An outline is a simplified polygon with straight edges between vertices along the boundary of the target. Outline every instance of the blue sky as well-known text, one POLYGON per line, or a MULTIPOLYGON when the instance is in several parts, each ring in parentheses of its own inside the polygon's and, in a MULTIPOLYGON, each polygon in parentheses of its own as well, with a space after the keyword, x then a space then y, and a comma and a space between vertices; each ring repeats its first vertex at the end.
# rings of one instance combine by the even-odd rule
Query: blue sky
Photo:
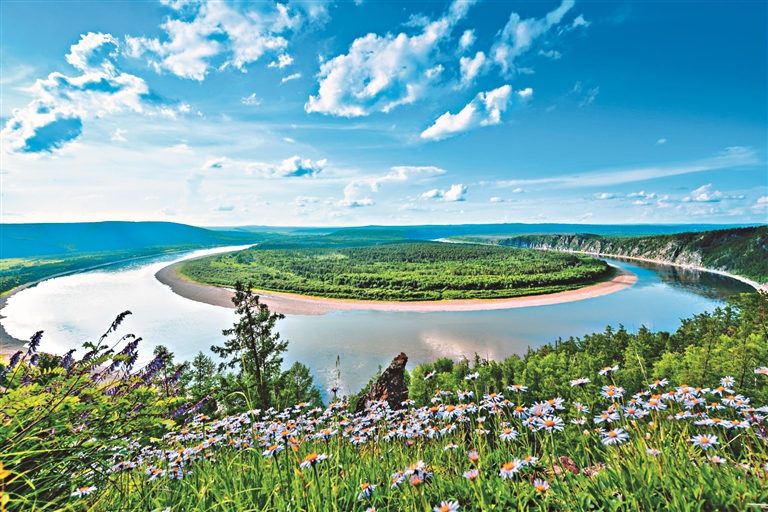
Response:
POLYGON ((508 2, 504 1, 402 2, 386 1, 244 2, 184 0, 105 2, 3 0, 1 8, 2 222, 164 220, 201 225, 340 225, 514 222, 653 223, 747 223, 768 221, 768 59, 766 2, 508 2))

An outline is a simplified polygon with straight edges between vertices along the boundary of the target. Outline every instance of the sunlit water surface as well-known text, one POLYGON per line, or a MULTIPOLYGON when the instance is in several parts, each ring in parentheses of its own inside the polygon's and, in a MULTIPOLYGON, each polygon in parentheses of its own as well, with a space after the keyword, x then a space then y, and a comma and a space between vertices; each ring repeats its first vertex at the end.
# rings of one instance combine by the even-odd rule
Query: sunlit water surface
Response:
MULTIPOLYGON (((637 283, 630 288, 605 296, 562 304, 493 311, 422 313, 367 311, 337 311, 324 315, 292 315, 279 322, 277 328, 283 338, 291 341, 285 359, 286 366, 299 359, 311 368, 323 390, 336 381, 336 357, 340 358, 341 385, 347 393, 357 391, 380 366, 386 367, 401 350, 409 356, 408 367, 440 357, 473 358, 475 353, 485 358, 500 359, 555 340, 604 330, 608 324, 616 329, 620 323, 634 333, 642 324, 653 330, 675 331, 681 319, 724 305, 728 295, 753 290, 748 285, 726 277, 660 265, 610 260, 638 276, 637 283)), ((223 344, 221 332, 236 320, 233 310, 195 302, 178 296, 154 278, 155 272, 174 261, 233 248, 220 248, 181 255, 155 257, 48 280, 11 297, 3 310, 2 324, 10 336, 25 339, 38 330, 45 330, 41 350, 59 353, 100 337, 120 311, 129 310, 134 313, 123 322, 117 334, 133 333, 143 338, 141 360, 150 360, 154 345, 163 344, 175 353, 177 360, 191 359, 200 351, 209 353, 211 344, 223 344)))

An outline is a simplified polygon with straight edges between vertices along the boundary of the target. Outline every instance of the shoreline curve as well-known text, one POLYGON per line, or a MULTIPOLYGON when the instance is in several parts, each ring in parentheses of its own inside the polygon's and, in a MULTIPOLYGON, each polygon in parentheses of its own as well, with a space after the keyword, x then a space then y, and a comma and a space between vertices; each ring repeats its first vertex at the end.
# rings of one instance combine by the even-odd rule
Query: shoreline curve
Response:
MULTIPOLYGON (((315 297, 279 292, 256 290, 262 302, 268 305, 271 310, 279 313, 299 315, 320 315, 339 310, 355 310, 405 312, 450 312, 496 310, 559 304, 603 296, 623 290, 635 284, 637 277, 634 273, 614 265, 617 271, 612 279, 579 289, 540 295, 494 299, 462 299, 439 301, 416 301, 412 302, 376 301, 315 297)), ((234 294, 230 289, 196 283, 179 274, 178 269, 183 262, 177 262, 159 270, 155 275, 156 279, 180 296, 194 301, 227 308, 234 308, 231 299, 234 294)))

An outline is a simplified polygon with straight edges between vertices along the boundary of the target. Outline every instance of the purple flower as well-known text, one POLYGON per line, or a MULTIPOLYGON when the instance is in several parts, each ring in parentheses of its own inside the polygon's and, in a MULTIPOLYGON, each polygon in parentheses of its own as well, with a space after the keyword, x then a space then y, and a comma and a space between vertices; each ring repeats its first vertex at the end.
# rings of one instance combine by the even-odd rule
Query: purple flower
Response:
POLYGON ((115 331, 125 318, 128 315, 132 314, 131 311, 126 310, 118 315, 107 332, 107 333, 115 331))
POLYGON ((34 353, 38 348, 42 338, 43 331, 42 330, 35 333, 30 339, 29 344, 28 355, 34 353))

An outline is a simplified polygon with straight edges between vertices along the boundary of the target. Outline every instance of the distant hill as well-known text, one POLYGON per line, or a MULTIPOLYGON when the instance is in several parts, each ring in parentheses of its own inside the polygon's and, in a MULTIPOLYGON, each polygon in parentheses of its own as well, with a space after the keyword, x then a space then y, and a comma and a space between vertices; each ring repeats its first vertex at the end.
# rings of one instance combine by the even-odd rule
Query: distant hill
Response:
POLYGON ((132 222, 110 221, 111 222, 75 223, 5 224, 0 225, 0 258, 24 258, 57 255, 73 256, 78 254, 123 251, 136 251, 156 247, 182 246, 233 245, 259 241, 264 236, 253 232, 216 231, 187 225, 167 222, 132 222))
POLYGON ((760 226, 697 232, 690 232, 666 235, 635 237, 614 237, 591 234, 568 234, 528 235, 484 240, 501 245, 526 248, 584 252, 605 257, 616 256, 647 259, 663 263, 721 271, 744 277, 761 284, 768 283, 768 226, 760 226))

